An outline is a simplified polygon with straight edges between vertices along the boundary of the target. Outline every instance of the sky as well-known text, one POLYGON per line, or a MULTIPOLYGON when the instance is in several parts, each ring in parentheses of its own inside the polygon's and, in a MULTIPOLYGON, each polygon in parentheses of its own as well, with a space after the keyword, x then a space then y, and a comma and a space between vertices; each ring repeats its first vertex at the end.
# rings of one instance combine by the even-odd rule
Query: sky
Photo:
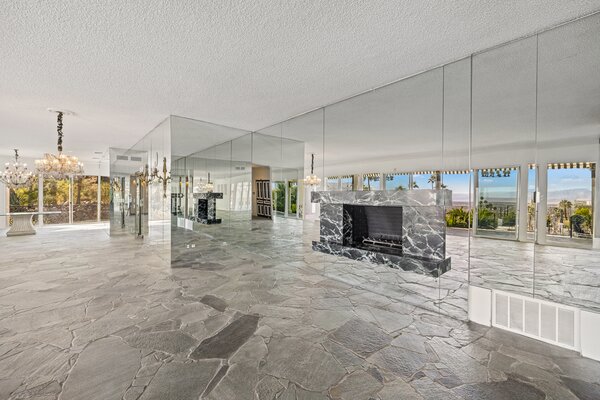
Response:
MULTIPOLYGON (((557 202, 561 199, 567 199, 571 201, 580 200, 591 200, 591 170, 583 168, 575 168, 571 169, 548 169, 548 198, 550 203, 557 202)), ((496 177, 492 178, 480 176, 480 193, 489 198, 507 200, 516 199, 517 193, 518 171, 513 169, 509 177, 496 177)), ((453 193, 453 201, 466 203, 469 199, 470 174, 443 174, 443 182, 453 193)), ((386 182, 386 187, 396 188, 399 184, 408 189, 408 175, 395 175, 393 181, 386 182)), ((421 189, 431 188, 431 183, 428 184, 429 174, 414 175, 414 180, 421 189)), ((528 169, 528 190, 531 194, 535 190, 535 170, 528 169)))
MULTIPOLYGON (((571 201, 580 200, 591 200, 591 170, 583 168, 575 168, 571 169, 548 169, 548 194, 549 202, 556 202, 562 199, 567 199, 571 201)), ((480 192, 493 198, 508 199, 516 199, 517 171, 512 171, 510 177, 490 178, 485 178, 480 176, 480 192)), ((443 177, 443 182, 447 187, 453 191, 453 200, 464 202, 468 201, 469 187, 469 174, 445 174, 443 177)), ((529 192, 535 191, 535 170, 532 169, 528 171, 528 188, 529 192)), ((429 177, 424 177, 425 183, 429 177)))
POLYGON ((591 171, 588 169, 581 169, 560 169, 548 170, 548 190, 552 191, 570 189, 586 189, 591 190, 591 171))

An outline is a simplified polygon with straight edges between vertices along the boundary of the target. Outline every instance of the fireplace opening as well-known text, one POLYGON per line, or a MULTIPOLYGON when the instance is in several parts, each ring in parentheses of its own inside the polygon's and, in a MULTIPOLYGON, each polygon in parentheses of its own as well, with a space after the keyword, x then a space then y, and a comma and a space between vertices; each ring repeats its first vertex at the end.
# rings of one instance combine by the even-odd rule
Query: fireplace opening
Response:
POLYGON ((357 205, 343 204, 343 244, 346 246, 369 250, 396 255, 402 255, 402 207, 398 206, 381 206, 357 205))

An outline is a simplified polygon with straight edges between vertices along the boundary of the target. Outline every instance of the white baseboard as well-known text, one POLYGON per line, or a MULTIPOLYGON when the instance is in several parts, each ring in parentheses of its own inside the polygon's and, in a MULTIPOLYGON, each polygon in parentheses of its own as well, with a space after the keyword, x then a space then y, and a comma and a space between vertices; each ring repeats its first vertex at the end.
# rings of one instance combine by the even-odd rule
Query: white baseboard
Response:
POLYGON ((468 291, 468 317, 470 321, 487 326, 491 326, 492 308, 492 290, 470 285, 468 291))

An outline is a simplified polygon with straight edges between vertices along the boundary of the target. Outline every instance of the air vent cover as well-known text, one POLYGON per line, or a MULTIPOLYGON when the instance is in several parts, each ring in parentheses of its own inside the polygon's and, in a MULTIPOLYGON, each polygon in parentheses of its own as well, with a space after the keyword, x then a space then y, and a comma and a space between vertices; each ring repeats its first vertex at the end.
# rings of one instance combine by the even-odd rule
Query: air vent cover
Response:
POLYGON ((578 343, 579 313, 578 309, 547 301, 494 290, 492 296, 492 325, 512 332, 517 333, 556 345, 574 350, 579 350, 580 344, 578 343))

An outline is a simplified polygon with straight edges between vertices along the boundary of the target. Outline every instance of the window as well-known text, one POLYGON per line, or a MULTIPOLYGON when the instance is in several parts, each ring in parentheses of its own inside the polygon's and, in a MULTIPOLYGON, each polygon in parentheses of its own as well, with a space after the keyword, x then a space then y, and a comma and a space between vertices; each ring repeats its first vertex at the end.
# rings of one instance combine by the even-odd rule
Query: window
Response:
POLYGON ((592 171, 596 168, 594 163, 573 163, 561 164, 549 164, 547 172, 547 235, 548 240, 558 239, 561 235, 575 239, 591 239, 593 230, 593 205, 592 200, 593 184, 592 171))
POLYGON ((354 177, 350 175, 351 176, 344 176, 340 178, 340 189, 343 191, 352 191, 354 187, 354 177))
POLYGON ((441 187, 452 191, 452 205, 446 208, 446 223, 449 228, 469 228, 472 218, 472 213, 470 205, 470 173, 462 171, 451 171, 442 174, 441 187))
POLYGON ((296 180, 292 180, 288 182, 288 215, 292 215, 296 216, 297 214, 297 201, 298 187, 297 182, 296 180))
MULTIPOLYGON (((30 186, 14 189, 10 189, 9 194, 9 212, 37 212, 39 207, 38 200, 38 178, 35 176, 30 186)), ((38 215, 33 215, 33 221, 37 222, 38 215)))
POLYGON ((394 173, 392 174, 385 174, 386 181, 385 186, 386 190, 409 190, 409 183, 410 179, 408 174, 398 174, 394 173))
POLYGON ((286 190, 285 186, 285 182, 281 181, 273 181, 272 184, 272 198, 273 202, 272 204, 274 213, 285 214, 285 194, 286 190))
POLYGON ((335 191, 339 190, 339 178, 337 177, 327 177, 326 180, 326 191, 335 191))
POLYGON ((380 190, 381 186, 380 185, 380 175, 378 174, 367 174, 363 175, 363 190, 365 191, 376 190, 380 190))
POLYGON ((44 223, 51 224, 60 224, 69 223, 70 197, 70 179, 63 179, 59 180, 52 178, 43 178, 43 197, 44 211, 60 211, 60 214, 53 214, 44 216, 44 223))
MULTIPOLYGON (((535 215, 536 209, 535 198, 536 186, 537 172, 537 168, 534 164, 530 164, 528 172, 528 186, 527 207, 528 211, 527 224, 527 232, 531 234, 535 232, 535 222, 536 218, 535 215)), ((533 239, 533 235, 528 235, 528 239, 533 239)))
POLYGON ((467 209, 470 207, 470 183, 471 175, 469 172, 459 171, 443 172, 441 179, 441 187, 452 191, 452 207, 461 207, 467 209))
POLYGON ((435 173, 417 173, 413 174, 412 185, 412 189, 436 189, 436 177, 435 173))
POLYGON ((98 176, 80 176, 73 179, 73 222, 82 222, 97 221, 98 213, 98 176))
POLYGON ((477 171, 478 183, 476 190, 477 197, 476 200, 477 214, 476 233, 483 235, 516 238, 517 213, 518 207, 517 188, 519 176, 519 168, 510 167, 508 168, 500 168, 482 169, 477 171))
POLYGON ((108 221, 110 218, 110 177, 101 177, 101 188, 100 186, 101 194, 100 215, 101 221, 108 221))

